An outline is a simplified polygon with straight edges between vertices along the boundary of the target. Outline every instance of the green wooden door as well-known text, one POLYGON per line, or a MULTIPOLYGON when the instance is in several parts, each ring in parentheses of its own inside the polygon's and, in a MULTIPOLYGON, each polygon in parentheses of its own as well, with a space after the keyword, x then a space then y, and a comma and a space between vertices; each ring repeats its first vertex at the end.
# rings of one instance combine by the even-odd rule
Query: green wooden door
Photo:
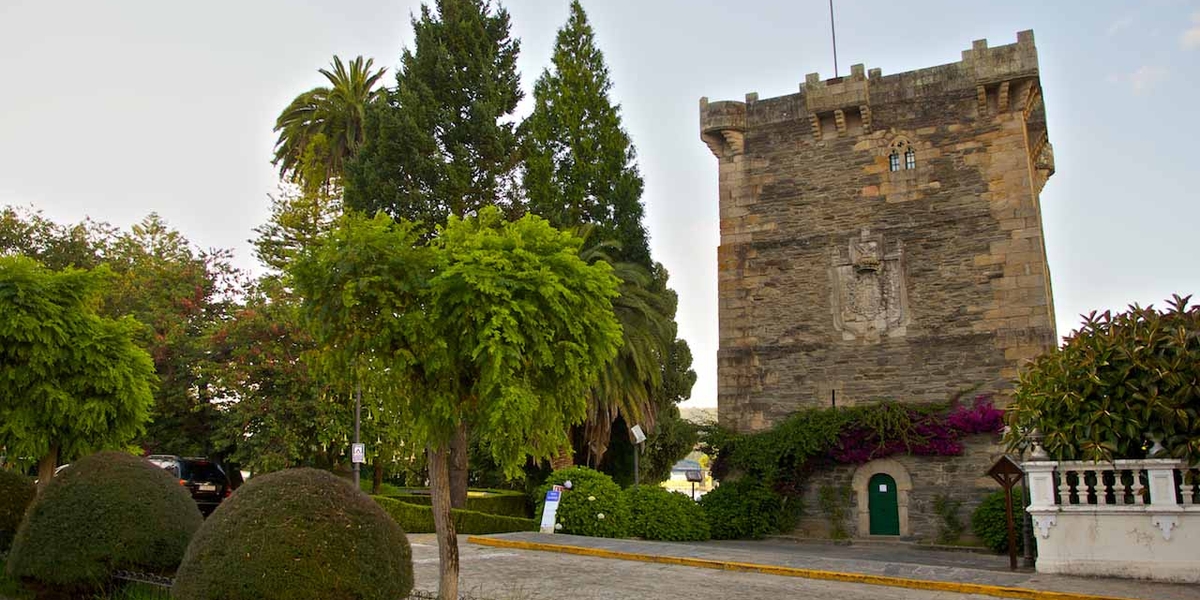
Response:
POLYGON ((870 478, 868 486, 868 497, 871 535, 899 535, 899 525, 898 494, 895 481, 889 474, 877 473, 870 478))

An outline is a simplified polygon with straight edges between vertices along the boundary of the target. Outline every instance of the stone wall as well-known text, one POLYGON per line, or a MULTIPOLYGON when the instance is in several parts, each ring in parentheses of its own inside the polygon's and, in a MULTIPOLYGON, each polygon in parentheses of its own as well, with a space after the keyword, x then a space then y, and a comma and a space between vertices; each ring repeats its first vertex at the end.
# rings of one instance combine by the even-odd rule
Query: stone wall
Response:
POLYGON ((744 102, 701 102, 701 136, 718 158, 720 196, 718 410, 720 423, 744 432, 766 428, 803 406, 853 405, 888 397, 902 401, 942 401, 971 385, 998 393, 1002 405, 1020 362, 1054 346, 1055 332, 1049 275, 1044 252, 1038 194, 1053 170, 1032 32, 1020 32, 1017 43, 992 49, 980 40, 957 63, 888 76, 855 64, 850 76, 824 81, 811 74, 797 94, 762 100, 750 93, 744 102))
MULTIPOLYGON (((911 481, 906 504, 907 508, 907 523, 900 522, 904 538, 933 541, 937 538, 941 519, 934 510, 935 498, 940 495, 961 503, 959 517, 964 526, 964 537, 969 536, 971 515, 985 496, 1002 488, 985 473, 1002 454, 999 435, 972 435, 964 440, 964 453, 954 457, 921 457, 904 455, 890 457, 889 461, 899 463, 911 481)), ((868 509, 861 503, 860 493, 866 490, 854 490, 855 473, 862 470, 860 479, 867 480, 876 472, 887 472, 876 469, 873 463, 862 465, 838 465, 816 472, 806 481, 802 497, 804 512, 794 533, 801 536, 824 538, 829 537, 831 528, 829 516, 822 512, 819 493, 823 486, 849 489, 851 493, 844 524, 850 537, 868 537, 869 531, 858 517, 868 509)))

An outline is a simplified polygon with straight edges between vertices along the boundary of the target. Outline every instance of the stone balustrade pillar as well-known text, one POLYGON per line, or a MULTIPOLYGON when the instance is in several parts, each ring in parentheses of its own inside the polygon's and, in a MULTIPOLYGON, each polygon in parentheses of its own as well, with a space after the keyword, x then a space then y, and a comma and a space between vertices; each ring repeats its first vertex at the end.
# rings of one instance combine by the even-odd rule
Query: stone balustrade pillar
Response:
POLYGON ((1031 496, 1029 510, 1042 509, 1053 509, 1056 505, 1054 493, 1055 489, 1053 475, 1058 463, 1051 461, 1030 461, 1023 464, 1031 496))

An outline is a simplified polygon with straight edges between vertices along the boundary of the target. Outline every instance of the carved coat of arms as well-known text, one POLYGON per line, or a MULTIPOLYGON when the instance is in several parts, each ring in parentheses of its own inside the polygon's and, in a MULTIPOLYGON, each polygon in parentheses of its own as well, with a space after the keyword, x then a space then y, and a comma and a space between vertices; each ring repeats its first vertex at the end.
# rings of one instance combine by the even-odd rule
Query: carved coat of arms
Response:
POLYGON ((878 342, 883 335, 892 336, 904 335, 908 317, 903 247, 897 240, 889 249, 882 234, 873 234, 867 229, 863 229, 860 235, 850 240, 847 248, 833 248, 831 274, 834 327, 847 340, 859 339, 870 342, 878 342))

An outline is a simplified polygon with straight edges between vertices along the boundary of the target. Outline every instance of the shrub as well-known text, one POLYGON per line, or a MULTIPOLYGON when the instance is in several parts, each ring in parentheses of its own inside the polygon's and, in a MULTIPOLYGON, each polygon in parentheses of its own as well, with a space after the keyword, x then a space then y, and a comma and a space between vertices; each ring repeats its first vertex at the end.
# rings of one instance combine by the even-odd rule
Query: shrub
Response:
POLYGON ((31 479, 17 472, 5 469, 0 469, 0 554, 6 552, 11 545, 12 540, 29 504, 36 494, 36 487, 31 479))
MULTIPOLYGON (((466 510, 495 515, 499 515, 522 518, 528 518, 530 513, 527 495, 521 491, 484 489, 486 490, 470 490, 466 503, 466 510), (484 495, 471 495, 482 491, 484 495)), ((394 488, 391 492, 385 489, 377 496, 391 498, 404 503, 431 506, 432 500, 428 492, 420 493, 407 489, 394 488)), ((408 532, 414 532, 404 529, 408 532)))
POLYGON ((1200 340, 1200 306, 1188 306, 1189 298, 1174 296, 1166 313, 1132 306, 1127 312, 1114 315, 1109 312, 1088 315, 1079 329, 1066 338, 1062 347, 1041 356, 1021 372, 1013 403, 1009 406, 1010 442, 1014 447, 1022 442, 1020 432, 1037 427, 1044 436, 1044 447, 1054 459, 1099 461, 1145 457, 1144 442, 1150 435, 1159 437, 1169 456, 1200 464, 1200 340))
POLYGON ((785 499, 759 482, 747 479, 724 482, 715 489, 706 493, 699 502, 709 522, 711 537, 715 539, 758 539, 787 528, 794 524, 794 520, 785 509, 785 499))
MULTIPOLYGON (((451 509, 457 533, 476 535, 538 530, 538 522, 530 519, 483 513, 471 510, 451 509)), ((412 504, 387 497, 377 496, 373 499, 408 533, 435 533, 432 506, 412 504)))
MULTIPOLYGON (((987 496, 976 509, 972 516, 971 523, 973 533, 987 546, 997 553, 1007 553, 1008 549, 1006 506, 1004 491, 998 491, 987 496)), ((1018 554, 1023 551, 1023 541, 1020 529, 1021 523, 1020 518, 1021 502, 1019 496, 1014 496, 1014 525, 1016 529, 1016 542, 1018 554)))
POLYGON ((557 512, 557 523, 562 525, 560 532, 579 535, 616 538, 626 536, 630 517, 621 488, 606 474, 584 467, 573 467, 552 472, 538 492, 538 506, 537 515, 541 516, 545 494, 554 485, 561 485, 568 480, 572 482, 572 488, 563 492, 557 512))
POLYGON ((44 596, 77 593, 107 585, 115 569, 162 573, 173 571, 179 563, 190 540, 202 523, 201 515, 190 495, 169 473, 141 458, 118 452, 101 452, 79 460, 52 480, 29 510, 15 537, 8 563, 9 574, 24 580, 44 596))
POLYGON ((345 481, 325 471, 303 468, 280 471, 252 478, 212 514, 194 538, 179 569, 172 595, 181 600, 264 600, 310 598, 391 600, 408 596, 413 584, 411 551, 403 530, 375 502, 345 481))
POLYGON ((672 492, 657 486, 638 485, 625 490, 626 503, 631 515, 628 531, 630 535, 650 540, 685 541, 702 541, 710 538, 709 524, 702 508, 688 496, 680 493, 672 492))

